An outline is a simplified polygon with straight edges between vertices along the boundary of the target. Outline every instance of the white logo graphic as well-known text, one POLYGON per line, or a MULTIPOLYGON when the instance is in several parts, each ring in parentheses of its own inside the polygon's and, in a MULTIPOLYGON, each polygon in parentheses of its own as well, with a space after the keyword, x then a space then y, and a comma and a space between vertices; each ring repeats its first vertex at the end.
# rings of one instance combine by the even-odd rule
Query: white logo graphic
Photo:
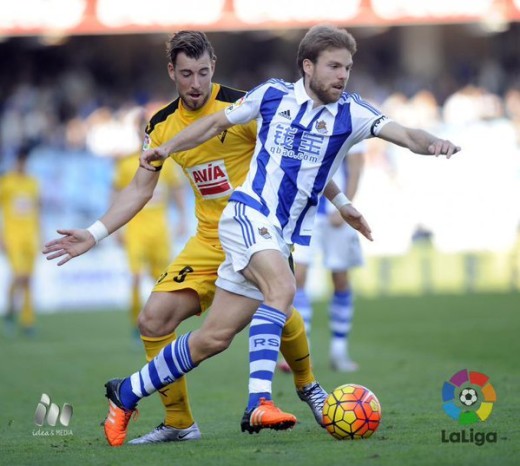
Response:
POLYGON ((47 394, 43 393, 35 411, 34 422, 37 426, 42 426, 46 423, 50 426, 55 426, 58 420, 61 425, 65 427, 69 425, 73 412, 73 408, 71 404, 65 403, 60 410, 59 406, 51 402, 50 398, 47 394))

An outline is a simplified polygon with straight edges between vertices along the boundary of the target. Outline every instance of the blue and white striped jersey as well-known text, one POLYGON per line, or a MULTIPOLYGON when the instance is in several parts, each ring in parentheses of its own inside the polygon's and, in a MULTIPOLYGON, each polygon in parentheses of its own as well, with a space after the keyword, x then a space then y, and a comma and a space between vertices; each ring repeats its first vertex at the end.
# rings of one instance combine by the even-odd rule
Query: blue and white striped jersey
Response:
POLYGON ((241 187, 237 187, 229 200, 244 203, 263 213, 280 230, 285 241, 289 244, 309 244, 319 198, 328 182, 352 146, 362 140, 378 134, 381 127, 388 121, 385 116, 355 94, 344 92, 339 101, 313 108, 313 102, 305 90, 302 78, 294 84, 273 78, 249 92, 226 110, 227 119, 234 124, 242 124, 256 118, 258 131, 255 150, 246 179, 241 187))

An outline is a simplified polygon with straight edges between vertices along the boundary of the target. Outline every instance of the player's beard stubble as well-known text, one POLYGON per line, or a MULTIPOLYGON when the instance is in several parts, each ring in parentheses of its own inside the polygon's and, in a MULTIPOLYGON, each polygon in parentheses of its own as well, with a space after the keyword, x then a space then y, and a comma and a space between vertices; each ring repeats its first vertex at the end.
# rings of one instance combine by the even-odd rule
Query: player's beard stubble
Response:
POLYGON ((341 88, 333 87, 333 84, 325 84, 316 77, 312 77, 309 82, 309 88, 321 102, 325 105, 336 102, 338 101, 345 87, 344 84, 341 88))

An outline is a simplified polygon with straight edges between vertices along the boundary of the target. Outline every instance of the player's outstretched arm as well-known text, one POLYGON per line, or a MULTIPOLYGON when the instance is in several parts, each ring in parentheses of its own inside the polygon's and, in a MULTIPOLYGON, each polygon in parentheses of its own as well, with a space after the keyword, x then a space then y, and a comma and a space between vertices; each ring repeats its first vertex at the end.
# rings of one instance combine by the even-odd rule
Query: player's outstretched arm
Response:
POLYGON ((97 221, 87 229, 60 229, 56 231, 63 236, 46 243, 42 251, 46 255, 48 260, 62 258, 57 265, 61 266, 71 259, 87 252, 102 239, 120 228, 133 218, 146 204, 152 196, 159 177, 159 172, 153 172, 138 168, 136 173, 129 185, 117 194, 107 212, 97 221))
POLYGON ((157 171, 156 163, 164 161, 170 154, 191 149, 196 147, 224 131, 233 125, 227 118, 224 110, 198 120, 193 123, 180 132, 170 140, 158 147, 150 149, 144 150, 140 157, 140 166, 151 171, 157 171))
POLYGON ((461 147, 456 145, 448 140, 441 139, 421 129, 409 128, 401 125, 394 121, 390 121, 382 127, 377 136, 383 139, 401 146, 406 147, 415 153, 425 155, 432 155, 436 156, 443 155, 449 158, 453 155, 461 150, 461 147))
POLYGON ((57 264, 59 266, 64 264, 74 257, 76 257, 88 251, 97 244, 92 234, 86 229, 72 229, 70 230, 58 229, 57 233, 64 236, 50 241, 45 244, 42 252, 46 255, 48 260, 51 260, 61 258, 57 264))

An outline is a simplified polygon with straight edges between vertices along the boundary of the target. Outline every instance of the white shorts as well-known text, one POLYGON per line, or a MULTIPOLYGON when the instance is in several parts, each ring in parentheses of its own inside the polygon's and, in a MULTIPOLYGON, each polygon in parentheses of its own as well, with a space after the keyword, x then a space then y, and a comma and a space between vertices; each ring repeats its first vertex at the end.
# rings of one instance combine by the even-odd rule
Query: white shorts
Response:
POLYGON ((234 202, 229 202, 222 214, 219 224, 219 237, 226 256, 225 260, 219 267, 216 285, 225 290, 260 301, 264 299, 262 294, 256 285, 245 278, 241 272, 248 264, 253 254, 259 251, 268 250, 279 250, 287 260, 290 254, 290 248, 283 239, 279 230, 264 215, 242 203, 234 202))
POLYGON ((322 253, 324 267, 335 272, 345 271, 364 264, 361 246, 358 232, 346 223, 338 227, 333 227, 326 215, 318 215, 315 222, 311 242, 309 246, 295 245, 293 253, 294 262, 307 265, 311 265, 315 257, 322 253))

